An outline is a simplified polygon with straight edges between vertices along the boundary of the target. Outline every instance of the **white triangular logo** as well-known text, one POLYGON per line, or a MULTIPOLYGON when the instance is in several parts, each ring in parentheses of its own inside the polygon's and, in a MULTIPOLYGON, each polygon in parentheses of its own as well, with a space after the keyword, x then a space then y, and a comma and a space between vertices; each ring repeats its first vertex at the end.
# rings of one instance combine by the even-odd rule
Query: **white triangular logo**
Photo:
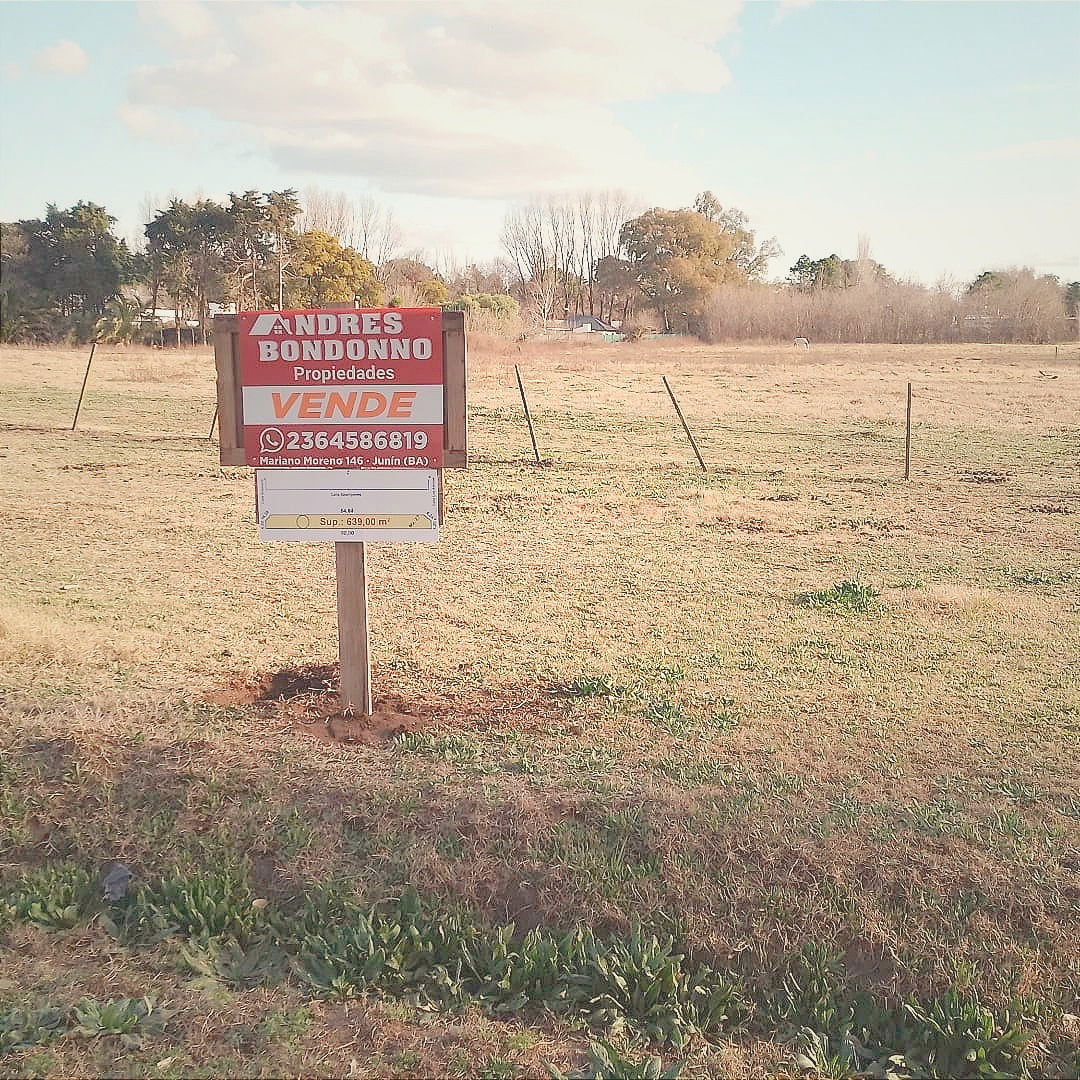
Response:
POLYGON ((287 320, 280 314, 258 314, 253 324, 250 332, 250 336, 263 336, 287 334, 292 334, 292 329, 287 320))

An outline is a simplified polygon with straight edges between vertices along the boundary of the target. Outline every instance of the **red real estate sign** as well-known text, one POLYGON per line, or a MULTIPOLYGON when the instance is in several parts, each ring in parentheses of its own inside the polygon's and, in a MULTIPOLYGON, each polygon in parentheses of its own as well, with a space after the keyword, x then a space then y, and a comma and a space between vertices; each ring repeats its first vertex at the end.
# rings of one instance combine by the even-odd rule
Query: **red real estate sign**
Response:
POLYGON ((439 468, 443 466, 444 368, 440 310, 436 308, 244 312, 239 314, 238 355, 242 396, 243 440, 247 465, 268 468, 439 468))

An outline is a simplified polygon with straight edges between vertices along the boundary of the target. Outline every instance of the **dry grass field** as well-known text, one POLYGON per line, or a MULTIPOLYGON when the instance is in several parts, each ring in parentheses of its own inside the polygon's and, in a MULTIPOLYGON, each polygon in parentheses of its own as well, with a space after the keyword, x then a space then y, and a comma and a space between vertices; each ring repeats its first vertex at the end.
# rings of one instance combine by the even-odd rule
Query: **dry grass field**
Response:
POLYGON ((603 1074, 603 1040, 620 1076, 654 1056, 688 1076, 1077 1074, 1080 982, 1080 357, 1044 347, 729 347, 647 340, 636 344, 474 345, 470 381, 471 468, 445 475, 447 516, 442 543, 370 549, 377 724, 335 718, 327 706, 336 650, 332 548, 257 541, 251 471, 217 466, 211 352, 98 348, 78 432, 69 431, 86 350, 0 348, 0 542, 0 1074, 11 1075, 490 1077, 603 1074), (699 471, 659 379, 668 374, 711 468, 699 471), (529 949, 555 949, 544 989, 516 990, 529 949), (102 905, 99 878, 116 861, 135 872, 127 899, 102 905), (512 364, 527 384, 544 464, 533 464, 512 364), (902 480, 906 382, 914 384, 912 479, 902 480), (379 904, 380 946, 349 930, 379 904), (412 944, 386 961, 394 918, 409 925, 412 944), (586 926, 588 961, 558 935, 586 926), (507 977, 490 975, 505 945, 507 977))

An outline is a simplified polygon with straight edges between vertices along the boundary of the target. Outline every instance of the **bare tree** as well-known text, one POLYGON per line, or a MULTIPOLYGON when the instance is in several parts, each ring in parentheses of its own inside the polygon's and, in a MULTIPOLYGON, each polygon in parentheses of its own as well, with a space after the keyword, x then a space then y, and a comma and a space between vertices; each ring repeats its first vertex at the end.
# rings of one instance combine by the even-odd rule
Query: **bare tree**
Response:
POLYGON ((456 264, 439 268, 454 295, 505 294, 513 290, 518 279, 517 271, 507 259, 495 259, 487 262, 471 262, 463 266, 456 264))
POLYGON ((578 226, 581 232, 580 258, 578 266, 578 276, 582 284, 582 307, 587 307, 589 314, 596 314, 595 278, 594 269, 599 257, 597 254, 596 197, 593 192, 582 192, 577 199, 577 212, 578 226))
POLYGON ((355 234, 350 244, 377 267, 391 259, 400 248, 401 234, 392 210, 380 204, 371 195, 364 195, 354 204, 355 214, 355 234))
POLYGON ((578 198, 578 215, 582 236, 582 254, 580 276, 583 283, 584 297, 587 301, 589 313, 604 316, 604 312, 596 309, 600 303, 597 293, 597 268, 602 261, 621 257, 623 253, 620 240, 623 224, 641 212, 641 204, 622 191, 609 189, 596 192, 584 192, 578 198))
POLYGON ((346 246, 351 246, 356 227, 356 211, 345 192, 334 192, 314 187, 307 187, 301 195, 302 208, 297 224, 300 232, 321 231, 333 236, 346 246))
POLYGON ((430 259, 426 260, 435 271, 438 278, 447 283, 455 282, 462 276, 463 268, 452 248, 436 248, 432 253, 430 259))
POLYGON ((856 272, 856 279, 858 283, 867 283, 872 281, 875 276, 874 264, 871 255, 870 239, 867 233, 859 233, 857 243, 856 272))
POLYGON ((509 208, 504 219, 502 242, 515 270, 522 299, 532 306, 536 314, 545 324, 553 317, 558 287, 551 247, 545 232, 545 217, 543 207, 536 201, 509 208))
POLYGON ((510 208, 504 220, 502 242, 515 269, 521 297, 538 305, 538 313, 545 321, 555 314, 595 313, 600 302, 596 281, 597 265, 619 254, 621 226, 636 212, 633 203, 623 192, 601 191, 536 200, 510 208))
POLYGON ((546 232, 550 239, 552 257, 563 314, 568 318, 579 306, 580 282, 577 257, 580 239, 580 231, 574 202, 569 199, 552 198, 545 201, 543 208, 546 232))
POLYGON ((300 232, 319 230, 334 236, 345 246, 354 248, 377 267, 394 257, 400 247, 401 235, 392 210, 367 194, 353 200, 343 192, 334 192, 310 186, 304 192, 302 198, 303 209, 298 224, 300 232))

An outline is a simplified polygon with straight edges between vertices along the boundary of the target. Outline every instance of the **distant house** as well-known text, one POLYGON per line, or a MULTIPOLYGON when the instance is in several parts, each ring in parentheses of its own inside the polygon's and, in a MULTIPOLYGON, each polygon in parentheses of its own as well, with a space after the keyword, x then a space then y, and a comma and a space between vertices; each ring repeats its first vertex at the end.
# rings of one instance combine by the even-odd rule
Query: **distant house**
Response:
MULTIPOLYGON (((177 326, 177 309, 163 308, 157 308, 153 309, 147 308, 140 313, 140 321, 151 323, 159 323, 164 326, 177 326)), ((187 326, 198 326, 197 320, 185 319, 181 324, 187 326)))
MULTIPOLYGON (((198 319, 180 316, 175 308, 146 308, 140 314, 138 318, 144 341, 148 344, 155 344, 160 346, 195 345, 200 343, 202 336, 198 319)), ((207 306, 210 323, 214 315, 235 312, 234 306, 211 302, 207 306)))
POLYGON ((593 315, 583 315, 571 316, 567 321, 567 327, 571 332, 580 333, 600 332, 605 333, 616 333, 616 327, 593 315))
POLYGON ((194 345, 198 343, 199 324, 196 320, 180 317, 175 309, 167 308, 148 308, 140 312, 138 319, 143 341, 147 344, 163 346, 194 345))

